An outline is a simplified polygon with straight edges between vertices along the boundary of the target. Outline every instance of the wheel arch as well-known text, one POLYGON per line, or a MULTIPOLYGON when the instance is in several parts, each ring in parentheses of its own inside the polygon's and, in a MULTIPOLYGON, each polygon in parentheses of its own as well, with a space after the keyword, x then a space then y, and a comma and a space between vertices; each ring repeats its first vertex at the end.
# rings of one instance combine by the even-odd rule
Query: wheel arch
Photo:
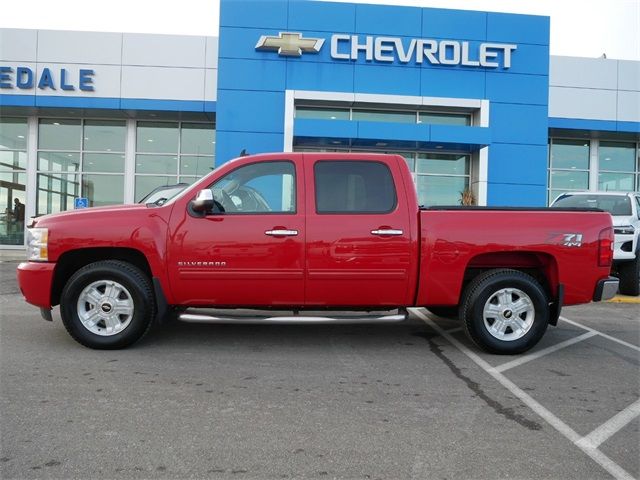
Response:
POLYGON ((553 311, 550 317, 550 324, 555 325, 560 312, 563 296, 563 288, 559 281, 558 262, 554 256, 545 252, 525 251, 501 252, 482 253, 470 259, 465 270, 461 291, 461 297, 469 284, 479 275, 490 270, 505 268, 520 271, 529 275, 538 281, 542 286, 552 306, 553 311))
POLYGON ((153 275, 150 264, 144 254, 138 250, 132 248, 116 247, 98 247, 94 248, 85 248, 68 251, 62 254, 57 261, 52 284, 51 299, 51 306, 59 305, 62 291, 66 283, 75 272, 88 264, 103 260, 120 260, 134 265, 147 275, 151 282, 153 275))
POLYGON ((524 251, 516 252, 498 252, 484 253, 477 255, 470 259, 465 270, 464 283, 468 283, 479 274, 491 269, 506 268, 522 271, 531 275, 543 285, 552 299, 555 295, 554 294, 557 290, 559 276, 557 259, 552 255, 544 252, 524 251))

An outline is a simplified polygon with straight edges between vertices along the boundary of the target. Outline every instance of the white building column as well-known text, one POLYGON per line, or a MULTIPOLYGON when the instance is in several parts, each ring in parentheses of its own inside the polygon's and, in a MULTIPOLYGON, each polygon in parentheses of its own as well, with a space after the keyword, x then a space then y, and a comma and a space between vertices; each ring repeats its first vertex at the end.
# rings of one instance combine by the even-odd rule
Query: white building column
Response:
POLYGON ((37 207, 37 171, 38 157, 37 153, 38 133, 38 118, 35 116, 29 116, 27 120, 28 131, 27 144, 27 167, 26 171, 27 175, 26 196, 25 219, 27 224, 29 218, 36 215, 37 207))
POLYGON ((130 204, 135 203, 135 163, 136 141, 136 123, 135 119, 127 119, 126 124, 125 164, 124 167, 125 171, 124 186, 124 204, 130 204))
POLYGON ((590 139, 589 158, 589 191, 598 191, 598 180, 599 160, 599 156, 598 151, 599 143, 597 139, 590 139))

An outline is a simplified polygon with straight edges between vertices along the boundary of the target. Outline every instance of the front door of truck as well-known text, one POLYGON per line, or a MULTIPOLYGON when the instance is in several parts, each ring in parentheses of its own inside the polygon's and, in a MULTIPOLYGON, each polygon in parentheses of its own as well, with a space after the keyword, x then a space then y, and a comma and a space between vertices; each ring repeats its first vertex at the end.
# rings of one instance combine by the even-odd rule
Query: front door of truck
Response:
POLYGON ((188 209, 175 207, 172 215, 168 242, 169 248, 168 268, 172 291, 177 303, 186 305, 251 306, 286 305, 304 305, 304 204, 301 162, 294 160, 283 159, 248 163, 231 170, 209 186, 217 203, 225 212, 212 212, 201 218, 189 214, 188 209))
POLYGON ((307 181, 307 235, 306 258, 307 263, 306 302, 307 306, 391 306, 404 305, 410 296, 409 279, 412 256, 409 210, 395 159, 375 160, 340 159, 335 156, 326 157, 304 154, 309 160, 305 162, 307 181))

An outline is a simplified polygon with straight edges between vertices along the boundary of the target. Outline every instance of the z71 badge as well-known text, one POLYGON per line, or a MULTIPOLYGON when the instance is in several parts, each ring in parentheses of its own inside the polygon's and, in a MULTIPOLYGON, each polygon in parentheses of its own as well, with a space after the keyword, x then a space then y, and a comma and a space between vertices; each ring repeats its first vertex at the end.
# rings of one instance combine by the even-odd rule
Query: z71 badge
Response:
POLYGON ((550 244, 561 245, 567 247, 582 247, 583 233, 565 233, 553 232, 549 235, 546 243, 550 244))
POLYGON ((579 247, 582 245, 582 241, 583 235, 578 233, 567 233, 563 234, 564 241, 563 239, 563 245, 569 247, 579 247))

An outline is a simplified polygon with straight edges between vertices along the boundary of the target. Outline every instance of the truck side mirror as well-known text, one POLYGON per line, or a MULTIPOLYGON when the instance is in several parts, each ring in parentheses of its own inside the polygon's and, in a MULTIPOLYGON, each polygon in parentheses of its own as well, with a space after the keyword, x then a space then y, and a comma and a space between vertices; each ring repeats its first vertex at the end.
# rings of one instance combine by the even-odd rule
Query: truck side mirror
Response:
POLYGON ((212 191, 209 189, 204 189, 199 191, 195 199, 190 202, 189 206, 189 210, 193 212, 199 216, 203 216, 214 208, 214 201, 212 191))

